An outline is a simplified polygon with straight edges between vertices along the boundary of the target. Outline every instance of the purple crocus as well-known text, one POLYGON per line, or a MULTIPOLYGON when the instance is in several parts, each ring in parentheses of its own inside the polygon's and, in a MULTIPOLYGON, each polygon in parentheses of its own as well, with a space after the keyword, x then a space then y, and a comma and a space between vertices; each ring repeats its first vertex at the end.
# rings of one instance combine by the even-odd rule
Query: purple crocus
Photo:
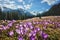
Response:
POLYGON ((11 27, 7 26, 5 27, 8 29, 11 27))
POLYGON ((15 28, 19 28, 19 26, 15 26, 15 28))
POLYGON ((18 26, 22 27, 24 25, 21 24, 18 26))
POLYGON ((24 26, 25 28, 29 26, 25 23, 23 26, 24 26))
POLYGON ((35 36, 31 36, 30 39, 31 40, 35 40, 35 36))
POLYGON ((39 22, 36 22, 36 24, 39 24, 39 22))
POLYGON ((60 24, 57 25, 60 27, 60 24))
POLYGON ((15 30, 17 34, 21 34, 20 30, 18 29, 15 30))
POLYGON ((43 31, 41 31, 43 30, 39 31, 40 35, 42 35, 43 31))
POLYGON ((26 27, 25 30, 28 31, 29 29, 30 28, 26 27))
POLYGON ((16 20, 12 20, 13 23, 17 21, 16 20))
POLYGON ((8 28, 4 26, 3 29, 6 30, 8 28))
POLYGON ((32 35, 32 33, 28 33, 30 34, 27 36, 31 37, 32 35))
POLYGON ((44 36, 44 38, 45 40, 48 36, 46 33, 44 36))
POLYGON ((35 28, 34 32, 36 33, 37 31, 35 28))
POLYGON ((46 39, 48 36, 48 34, 47 34, 42 31, 39 32, 40 34, 43 38, 44 39, 46 39))
POLYGON ((23 30, 24 29, 22 25, 19 29, 23 30))
POLYGON ((38 27, 35 29, 38 31, 40 31, 40 28, 38 27))
POLYGON ((36 32, 34 31, 35 30, 31 31, 31 34, 34 36, 36 36, 36 32))
POLYGON ((36 36, 36 33, 33 33, 33 36, 36 36))
POLYGON ((27 22, 28 25, 32 25, 32 23, 31 22, 27 22))
POLYGON ((12 23, 9 23, 8 26, 11 27, 12 25, 12 23))
POLYGON ((20 30, 21 34, 23 34, 23 30, 20 30))
POLYGON ((9 33, 10 36, 14 35, 14 33, 15 32, 11 31, 9 33))
POLYGON ((31 25, 30 24, 30 29, 33 29, 35 27, 31 25))
POLYGON ((43 22, 44 25, 48 25, 50 23, 46 21, 43 22))
POLYGON ((42 36, 45 40, 48 36, 49 35, 43 32, 42 35, 42 36))
POLYGON ((23 37, 18 37, 18 40, 24 40, 23 37))

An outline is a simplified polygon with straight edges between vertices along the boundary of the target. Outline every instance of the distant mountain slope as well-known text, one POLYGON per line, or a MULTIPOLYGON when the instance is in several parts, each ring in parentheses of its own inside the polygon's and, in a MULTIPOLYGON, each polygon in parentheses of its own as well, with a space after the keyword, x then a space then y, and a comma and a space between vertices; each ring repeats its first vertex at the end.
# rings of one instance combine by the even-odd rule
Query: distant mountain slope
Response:
POLYGON ((29 16, 33 16, 31 13, 26 10, 19 8, 21 9, 17 9, 13 10, 5 7, 3 7, 3 12, 9 12, 7 11, 12 12, 18 12, 20 15, 25 13, 25 14, 29 16))
POLYGON ((15 10, 9 9, 9 8, 3 7, 3 10, 0 8, 1 9, 0 11, 2 12, 0 13, 2 17, 0 17, 1 19, 7 19, 7 20, 10 20, 10 19, 17 19, 18 20, 18 19, 27 19, 27 18, 32 18, 34 15, 31 14, 30 12, 28 12, 27 10, 24 10, 24 9, 15 9, 15 10), (1 10, 2 10, 2 11, 1 10))
POLYGON ((58 4, 57 4, 51 7, 50 10, 42 14, 44 16, 60 16, 60 3, 58 4))

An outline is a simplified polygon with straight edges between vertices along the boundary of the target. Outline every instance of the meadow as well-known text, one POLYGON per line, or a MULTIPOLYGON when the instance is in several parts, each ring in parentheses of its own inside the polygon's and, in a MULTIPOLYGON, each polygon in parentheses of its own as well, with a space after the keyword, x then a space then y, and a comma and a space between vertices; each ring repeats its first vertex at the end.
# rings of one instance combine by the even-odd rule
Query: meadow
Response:
POLYGON ((52 17, 54 16, 50 16, 48 17, 42 17, 41 19, 38 17, 33 18, 24 20, 0 20, 0 40, 60 40, 60 16, 56 16, 52 17))

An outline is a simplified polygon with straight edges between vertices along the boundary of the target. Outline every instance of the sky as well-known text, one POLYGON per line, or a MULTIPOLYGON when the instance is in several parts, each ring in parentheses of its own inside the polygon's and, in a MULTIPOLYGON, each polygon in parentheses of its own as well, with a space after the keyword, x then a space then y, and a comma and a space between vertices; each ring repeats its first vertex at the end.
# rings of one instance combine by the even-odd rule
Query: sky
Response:
POLYGON ((55 4, 60 3, 60 0, 0 0, 0 6, 1 8, 6 7, 12 9, 19 9, 19 8, 29 11, 34 14, 33 12, 38 12, 43 13, 41 12, 47 11, 55 4))

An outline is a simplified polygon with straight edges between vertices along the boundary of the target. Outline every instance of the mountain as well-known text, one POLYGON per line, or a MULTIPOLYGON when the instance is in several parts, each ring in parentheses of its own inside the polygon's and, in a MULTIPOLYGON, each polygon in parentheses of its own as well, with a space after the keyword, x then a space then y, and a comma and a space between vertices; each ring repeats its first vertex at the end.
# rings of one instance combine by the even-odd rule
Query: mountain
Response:
POLYGON ((56 4, 51 7, 49 11, 43 13, 42 16, 60 16, 60 3, 58 4, 56 4))
POLYGON ((12 10, 12 9, 4 7, 1 7, 2 12, 6 12, 12 10))
POLYGON ((26 10, 19 8, 21 9, 17 9, 13 10, 5 7, 3 7, 3 12, 18 12, 20 16, 22 13, 22 15, 25 14, 29 16, 33 16, 31 13, 26 10))
POLYGON ((15 11, 19 11, 17 12, 24 14, 22 15, 26 14, 28 16, 33 16, 29 11, 25 10, 20 8, 20 9, 15 10, 15 11))
POLYGON ((1 19, 5 19, 9 20, 13 19, 17 20, 21 19, 25 19, 34 17, 34 15, 33 15, 29 12, 26 10, 19 8, 21 9, 17 9, 13 10, 5 7, 3 7, 3 10, 0 8, 2 11, 2 13, 0 13, 2 17, 1 18, 1 19))

